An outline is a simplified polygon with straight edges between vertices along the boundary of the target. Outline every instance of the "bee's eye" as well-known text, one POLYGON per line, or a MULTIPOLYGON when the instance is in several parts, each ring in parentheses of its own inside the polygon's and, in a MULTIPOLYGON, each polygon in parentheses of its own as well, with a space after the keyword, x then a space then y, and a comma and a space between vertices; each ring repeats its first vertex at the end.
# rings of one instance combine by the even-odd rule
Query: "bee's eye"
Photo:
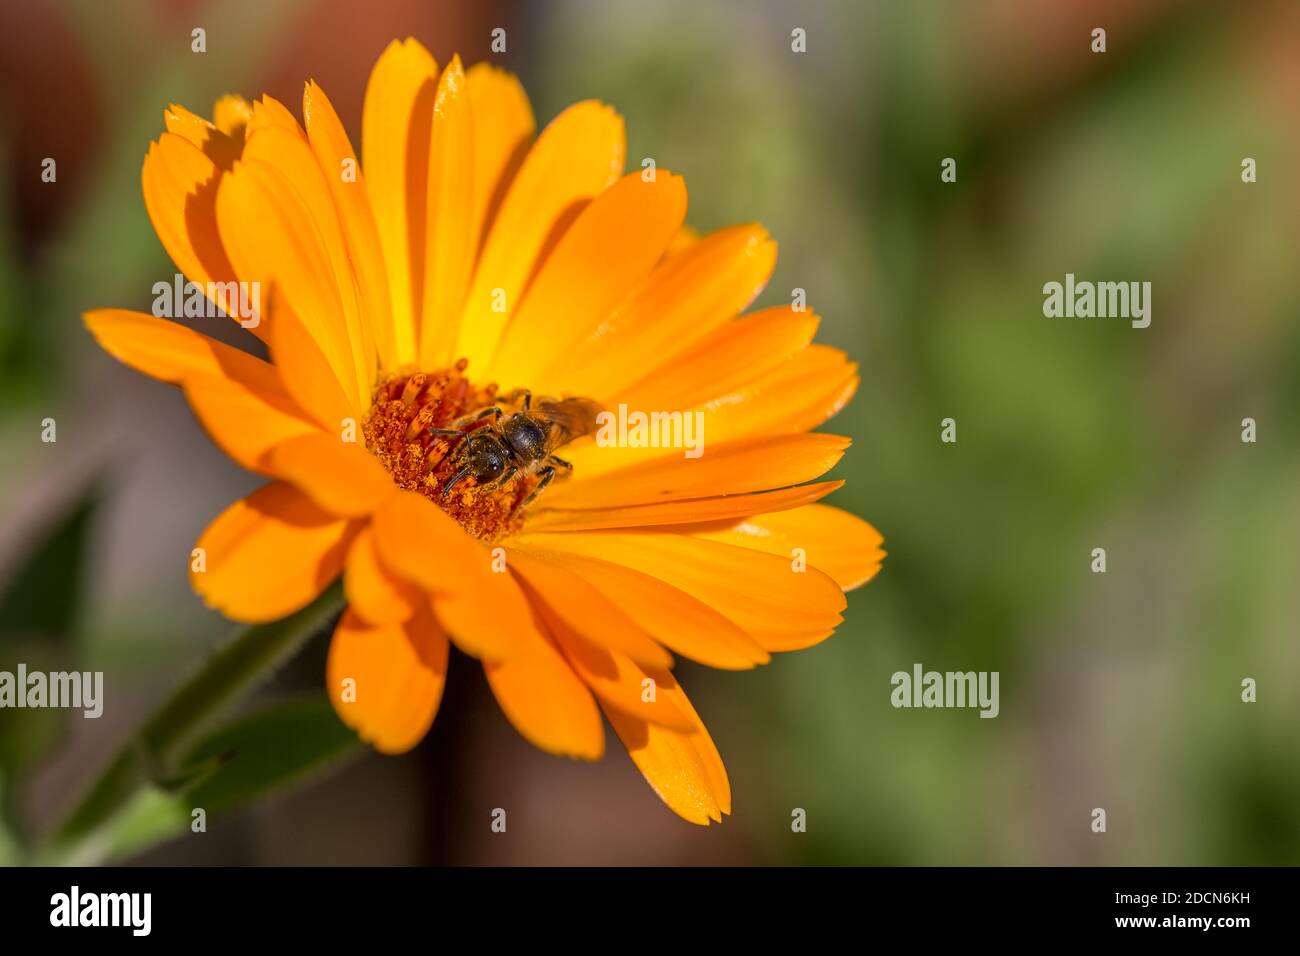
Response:
POLYGON ((504 456, 494 449, 485 449, 475 462, 475 476, 481 480, 494 478, 498 476, 504 471, 505 465, 504 456))
POLYGON ((467 444, 467 456, 474 475, 478 480, 483 481, 497 477, 504 472, 506 465, 506 451, 494 437, 484 434, 474 436, 467 444))

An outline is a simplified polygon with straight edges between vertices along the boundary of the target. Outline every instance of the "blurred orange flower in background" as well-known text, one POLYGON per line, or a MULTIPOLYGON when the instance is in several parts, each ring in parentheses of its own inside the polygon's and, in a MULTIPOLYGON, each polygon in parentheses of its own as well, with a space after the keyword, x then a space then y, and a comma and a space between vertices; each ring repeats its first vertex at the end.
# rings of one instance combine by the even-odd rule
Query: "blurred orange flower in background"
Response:
POLYGON ((272 621, 308 605, 341 573, 348 602, 330 645, 326 685, 341 719, 382 752, 401 753, 421 741, 439 708, 451 642, 481 662, 504 713, 529 741, 551 752, 594 761, 604 754, 602 711, 655 791, 681 817, 703 825, 731 811, 727 773, 706 728, 670 671, 673 652, 714 667, 742 670, 826 639, 840 622, 845 592, 870 580, 882 561, 881 536, 863 520, 818 501, 841 483, 816 480, 837 463, 849 440, 811 432, 841 408, 858 386, 856 367, 838 350, 812 343, 817 316, 786 306, 740 315, 768 281, 776 246, 758 225, 734 226, 700 237, 684 226, 688 198, 682 179, 662 169, 625 175, 622 118, 594 100, 570 106, 537 135, 530 103, 517 79, 489 64, 439 66, 418 42, 393 42, 375 64, 365 96, 361 166, 332 104, 315 82, 306 84, 302 124, 274 98, 218 100, 211 123, 175 105, 143 165, 144 200, 158 236, 183 275, 232 316, 240 314, 231 282, 266 291, 266 308, 249 327, 269 349, 269 362, 151 314, 101 309, 85 316, 100 345, 130 367, 178 386, 215 442, 238 463, 273 480, 217 517, 200 539, 191 582, 210 605, 237 621, 272 621), (565 409, 622 407, 699 415, 709 446, 698 458, 671 447, 609 447, 565 409), (537 453, 512 427, 538 436, 537 453))

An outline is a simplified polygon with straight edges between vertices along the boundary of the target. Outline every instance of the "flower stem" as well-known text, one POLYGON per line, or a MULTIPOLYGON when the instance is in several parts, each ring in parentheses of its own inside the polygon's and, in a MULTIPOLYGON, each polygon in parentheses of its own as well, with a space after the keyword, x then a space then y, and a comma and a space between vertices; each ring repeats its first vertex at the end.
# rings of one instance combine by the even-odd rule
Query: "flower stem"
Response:
POLYGON ((195 740, 230 703, 265 681, 341 611, 345 602, 341 586, 337 581, 309 606, 282 620, 249 627, 218 649, 196 674, 175 691, 134 733, 53 835, 52 844, 36 856, 44 862, 86 861, 97 854, 83 849, 82 844, 102 844, 100 837, 142 792, 153 786, 171 787, 186 771, 179 763, 195 740))

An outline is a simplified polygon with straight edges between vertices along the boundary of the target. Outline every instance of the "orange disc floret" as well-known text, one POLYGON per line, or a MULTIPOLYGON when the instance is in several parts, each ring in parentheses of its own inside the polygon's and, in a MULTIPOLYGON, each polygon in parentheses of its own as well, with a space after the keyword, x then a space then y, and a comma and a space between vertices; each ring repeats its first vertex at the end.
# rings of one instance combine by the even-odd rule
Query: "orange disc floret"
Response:
MULTIPOLYGON (((505 537, 523 527, 524 513, 520 506, 537 482, 531 475, 498 490, 480 489, 472 478, 458 483, 450 494, 444 494, 448 481, 457 472, 455 439, 432 434, 430 429, 448 429, 459 421, 495 404, 498 388, 495 382, 479 387, 465 377, 466 362, 463 358, 450 368, 429 372, 420 371, 384 376, 374 391, 371 410, 362 427, 366 448, 386 467, 398 487, 421 493, 440 506, 476 539, 491 541, 505 537)), ((464 425, 466 431, 489 426, 484 422, 464 425)))

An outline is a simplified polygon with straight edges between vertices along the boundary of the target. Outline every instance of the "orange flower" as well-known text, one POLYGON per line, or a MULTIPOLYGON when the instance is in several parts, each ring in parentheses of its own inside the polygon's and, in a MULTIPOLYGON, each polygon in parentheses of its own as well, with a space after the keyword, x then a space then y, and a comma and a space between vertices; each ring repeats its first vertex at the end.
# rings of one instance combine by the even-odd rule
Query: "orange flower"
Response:
POLYGON ((328 691, 342 720, 386 754, 411 749, 431 727, 442 693, 450 642, 480 661, 504 713, 527 739, 549 752, 592 760, 603 756, 603 712, 654 790, 681 817, 703 825, 731 811, 728 778, 710 735, 671 672, 671 651, 718 668, 744 669, 827 638, 841 620, 844 594, 879 570, 881 537, 863 520, 817 502, 841 482, 808 483, 836 464, 848 439, 809 432, 841 408, 857 386, 856 368, 838 350, 810 344, 818 318, 783 306, 740 317, 772 272, 776 247, 761 227, 743 224, 698 238, 686 227, 684 181, 664 170, 625 176, 622 118, 593 100, 569 107, 536 136, 530 103, 516 78, 486 63, 464 72, 458 57, 442 70, 413 39, 385 49, 368 81, 362 129, 364 171, 324 91, 307 83, 301 125, 280 102, 223 97, 211 123, 172 105, 142 167, 145 204, 159 237, 181 272, 235 316, 238 288, 269 292, 252 328, 272 357, 267 362, 162 318, 120 310, 91 311, 85 321, 105 349, 131 367, 179 387, 214 441, 240 464, 273 480, 219 516, 203 534, 192 584, 210 605, 237 621, 271 621, 305 606, 342 573, 348 607, 335 629, 327 667, 328 691), (598 440, 591 413, 618 408, 685 413, 709 441, 702 454, 598 440), (535 425, 536 447, 511 425, 535 425))

